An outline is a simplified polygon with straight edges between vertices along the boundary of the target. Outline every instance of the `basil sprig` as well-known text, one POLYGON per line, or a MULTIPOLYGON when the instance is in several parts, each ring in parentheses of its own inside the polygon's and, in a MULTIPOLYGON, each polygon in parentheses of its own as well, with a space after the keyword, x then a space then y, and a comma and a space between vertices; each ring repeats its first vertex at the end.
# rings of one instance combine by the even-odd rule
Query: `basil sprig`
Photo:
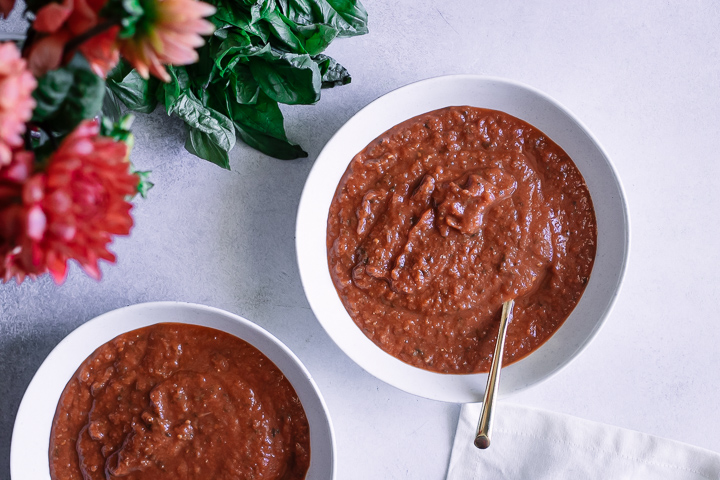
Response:
POLYGON ((229 152, 235 144, 236 135, 253 148, 278 159, 291 159, 308 156, 306 152, 287 138, 283 117, 278 104, 314 104, 320 99, 321 89, 344 85, 352 81, 349 72, 333 59, 322 53, 335 38, 367 34, 367 14, 359 0, 207 0, 218 9, 210 19, 216 26, 216 31, 199 51, 200 61, 194 65, 167 67, 173 80, 166 84, 153 79, 145 80, 122 61, 108 76, 108 105, 118 100, 131 110, 146 113, 153 111, 158 103, 164 105, 167 113, 179 116, 187 124, 188 136, 185 144, 187 151, 229 170, 229 152))

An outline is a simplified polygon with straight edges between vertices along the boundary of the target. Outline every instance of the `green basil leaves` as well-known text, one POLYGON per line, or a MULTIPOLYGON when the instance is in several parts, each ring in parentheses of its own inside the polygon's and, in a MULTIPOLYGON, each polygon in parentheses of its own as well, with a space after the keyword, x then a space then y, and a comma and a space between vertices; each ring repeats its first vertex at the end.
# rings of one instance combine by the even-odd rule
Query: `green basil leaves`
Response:
MULTIPOLYGON (((288 140, 279 104, 314 104, 320 100, 321 89, 350 84, 351 78, 347 70, 333 59, 322 53, 335 38, 367 34, 367 14, 359 0, 206 0, 216 6, 217 11, 210 19, 218 28, 200 51, 200 61, 194 65, 168 67, 172 80, 166 85, 154 79, 145 80, 123 62, 108 75, 108 88, 112 95, 105 103, 111 106, 116 99, 132 111, 148 113, 160 102, 169 114, 179 115, 189 128, 185 147, 194 154, 229 170, 229 151, 234 147, 236 135, 253 148, 278 159, 291 159, 308 156, 302 148, 288 140)), ((57 101, 49 97, 47 103, 50 110, 57 101)), ((56 79, 57 83, 64 85, 66 80, 56 79)), ((59 87, 57 97, 63 97, 59 87)))

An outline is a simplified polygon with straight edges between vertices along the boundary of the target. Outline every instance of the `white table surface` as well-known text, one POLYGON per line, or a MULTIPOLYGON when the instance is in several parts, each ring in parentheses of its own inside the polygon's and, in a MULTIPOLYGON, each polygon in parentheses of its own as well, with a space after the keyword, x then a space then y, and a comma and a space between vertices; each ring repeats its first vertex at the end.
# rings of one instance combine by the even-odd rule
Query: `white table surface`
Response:
MULTIPOLYGON (((266 157, 239 143, 231 155, 232 173, 192 157, 183 148, 183 126, 160 112, 138 118, 133 129, 137 138, 133 159, 139 169, 152 169, 155 186, 148 199, 135 201, 133 234, 114 243, 118 264, 103 267, 104 277, 98 284, 73 267, 65 284, 58 288, 50 279, 0 286, 0 478, 9 478, 10 433, 23 391, 46 355, 70 331, 98 314, 129 304, 157 300, 180 300, 216 306, 241 315, 268 329, 295 351, 314 376, 329 406, 336 432, 338 479, 441 479, 445 475, 459 407, 412 396, 383 383, 363 371, 339 350, 316 321, 303 294, 295 259, 294 236, 296 210, 305 178, 322 146, 344 122, 372 99, 410 82, 442 74, 470 73, 504 77, 532 85, 560 101, 583 121, 606 148, 625 187, 631 220, 631 254, 622 292, 602 331, 582 355, 548 382, 503 400, 565 413, 659 435, 720 451, 720 347, 718 303, 720 287, 720 157, 720 3, 711 0, 679 2, 636 1, 566 2, 548 0, 529 2, 398 0, 364 0, 370 16, 370 35, 337 41, 328 52, 349 69, 354 79, 349 86, 325 91, 318 105, 285 108, 288 134, 309 152, 309 158, 285 162, 266 157)), ((12 30, 20 25, 16 15, 1 30, 12 30)))

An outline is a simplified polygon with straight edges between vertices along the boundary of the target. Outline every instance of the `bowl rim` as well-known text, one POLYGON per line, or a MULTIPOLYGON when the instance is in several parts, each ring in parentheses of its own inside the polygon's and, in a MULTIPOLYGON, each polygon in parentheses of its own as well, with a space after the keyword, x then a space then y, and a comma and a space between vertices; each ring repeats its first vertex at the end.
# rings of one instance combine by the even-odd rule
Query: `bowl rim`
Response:
MULTIPOLYGON (((96 345, 91 345, 89 354, 118 335, 159 323, 183 323, 204 326, 225 332, 247 342, 266 356, 280 369, 273 357, 284 356, 297 370, 299 374, 293 379, 288 378, 285 371, 281 369, 282 374, 289 380, 297 394, 301 382, 305 382, 320 408, 312 411, 321 413, 327 430, 329 453, 327 461, 332 479, 336 478, 337 453, 335 433, 329 410, 320 390, 307 368, 292 350, 266 329, 245 318, 222 309, 196 303, 177 301, 155 301, 134 304, 108 311, 95 317, 80 325, 68 334, 55 346, 42 363, 28 385, 18 408, 13 427, 10 449, 10 464, 11 478, 19 478, 27 473, 22 467, 25 453, 20 451, 18 444, 23 441, 21 430, 22 425, 27 416, 35 413, 30 411, 30 401, 35 395, 43 393, 43 386, 40 382, 53 373, 54 363, 68 363, 63 360, 63 355, 73 342, 119 316, 127 316, 154 309, 184 310, 188 313, 195 312, 212 316, 222 317, 235 323, 266 340, 279 350, 268 354, 267 347, 258 346, 221 326, 210 326, 206 323, 181 320, 175 322, 147 320, 141 321, 142 325, 127 328, 96 345)), ((307 473, 311 473, 313 457, 313 446, 311 432, 311 464, 307 473)), ((308 406, 303 404, 309 424, 312 413, 308 412, 308 406)), ((49 443, 50 431, 47 431, 47 440, 41 440, 49 443)), ((57 399, 52 401, 55 406, 59 400, 60 392, 57 399)), ((80 364, 73 366, 75 372, 80 364)), ((49 470, 46 478, 50 479, 49 470)), ((70 380, 68 377, 63 384, 70 380)))
MULTIPOLYGON (((586 349, 606 322, 616 303, 626 274, 631 243, 630 230, 630 218, 626 192, 615 167, 606 150, 597 138, 580 118, 553 97, 534 87, 518 81, 501 77, 473 74, 450 74, 430 77, 399 86, 377 97, 355 113, 332 135, 318 155, 309 173, 300 198, 296 220, 296 258, 303 288, 314 315, 323 328, 341 350, 363 369, 380 380, 409 393, 430 399, 455 403, 465 403, 471 400, 459 400, 448 398, 441 394, 433 396, 418 393, 394 384, 370 370, 363 363, 358 361, 339 344, 318 315, 313 301, 308 294, 309 282, 308 273, 304 271, 301 246, 303 219, 312 195, 310 191, 311 180, 321 175, 318 161, 322 158, 328 147, 352 128, 352 120, 389 98, 399 94, 403 90, 445 82, 462 81, 471 81, 496 83, 526 91, 549 103, 575 123, 597 149, 606 162, 612 180, 617 188, 622 215, 622 226, 623 230, 621 264, 610 296, 596 323, 579 346, 551 370, 541 375, 531 384, 508 393, 500 391, 499 395, 503 397, 535 387, 555 376, 564 369, 586 349)), ((473 374, 439 374, 446 375, 467 376, 473 374)))

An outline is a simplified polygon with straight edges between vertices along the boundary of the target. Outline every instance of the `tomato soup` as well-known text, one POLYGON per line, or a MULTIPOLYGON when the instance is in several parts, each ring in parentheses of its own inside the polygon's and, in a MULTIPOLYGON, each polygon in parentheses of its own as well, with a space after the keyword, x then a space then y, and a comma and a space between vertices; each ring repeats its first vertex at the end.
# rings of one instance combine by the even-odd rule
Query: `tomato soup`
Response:
POLYGON ((459 105, 427 113, 401 123, 381 135, 353 158, 338 186, 329 211, 327 227, 327 251, 331 277, 346 310, 363 333, 386 352, 414 366, 441 373, 474 373, 488 371, 497 335, 500 307, 505 300, 515 299, 514 316, 507 333, 504 361, 508 364, 524 357, 542 345, 563 323, 579 301, 589 279, 595 258, 597 233, 592 201, 583 177, 569 156, 541 131, 526 122, 502 112, 459 105))
POLYGON ((232 335, 210 328, 185 324, 163 323, 128 332, 101 346, 79 367, 62 394, 54 419, 49 450, 51 477, 56 480, 126 479, 130 480, 195 479, 229 480, 239 478, 297 480, 305 478, 310 459, 309 425, 302 406, 292 386, 279 369, 255 347, 232 335))

